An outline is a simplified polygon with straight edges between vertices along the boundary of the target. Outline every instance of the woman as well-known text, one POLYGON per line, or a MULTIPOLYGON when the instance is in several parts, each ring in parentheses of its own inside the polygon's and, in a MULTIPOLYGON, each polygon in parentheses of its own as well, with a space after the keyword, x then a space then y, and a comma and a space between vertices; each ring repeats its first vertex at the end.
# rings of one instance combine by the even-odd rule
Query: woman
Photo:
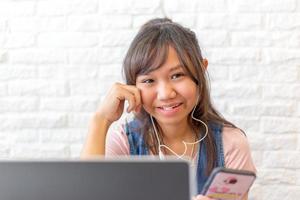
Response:
MULTIPOLYGON (((222 117, 212 105, 208 87, 207 73, 208 61, 202 57, 201 51, 195 34, 190 30, 166 18, 149 20, 140 30, 132 42, 124 59, 123 68, 127 84, 118 83, 114 84, 95 114, 92 121, 90 131, 82 155, 84 157, 95 155, 158 155, 162 158, 166 155, 174 155, 183 159, 188 159, 197 167, 197 188, 199 193, 208 176, 215 166, 224 166, 230 168, 256 171, 251 158, 249 146, 244 133, 233 124, 222 117), (133 120, 121 124, 118 130, 107 133, 110 125, 122 116, 125 100, 129 105, 126 112, 134 112, 133 120)), ((197 199, 209 199, 200 195, 197 199)))

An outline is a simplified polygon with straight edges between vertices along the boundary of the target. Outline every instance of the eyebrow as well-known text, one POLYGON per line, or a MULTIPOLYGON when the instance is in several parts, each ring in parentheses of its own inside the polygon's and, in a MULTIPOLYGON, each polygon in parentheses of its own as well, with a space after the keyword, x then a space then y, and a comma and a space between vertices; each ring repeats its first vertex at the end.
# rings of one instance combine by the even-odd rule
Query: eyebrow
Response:
MULTIPOLYGON (((169 73, 175 71, 179 69, 182 69, 183 67, 183 65, 181 64, 177 64, 175 65, 169 69, 169 73)), ((147 76, 152 73, 150 72, 146 74, 142 74, 138 76, 147 76)))
POLYGON ((174 66, 169 70, 170 72, 175 71, 179 69, 182 69, 183 68, 182 64, 178 64, 174 66))

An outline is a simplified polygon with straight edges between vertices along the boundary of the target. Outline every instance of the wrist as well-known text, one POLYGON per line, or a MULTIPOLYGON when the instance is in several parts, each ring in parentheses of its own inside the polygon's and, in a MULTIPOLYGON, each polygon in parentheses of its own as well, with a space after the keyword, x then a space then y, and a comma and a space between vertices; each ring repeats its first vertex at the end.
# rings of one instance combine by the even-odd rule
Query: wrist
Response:
POLYGON ((102 114, 98 113, 97 113, 95 114, 94 115, 92 120, 92 124, 96 126, 101 126, 103 128, 109 128, 112 123, 111 121, 106 118, 102 114))

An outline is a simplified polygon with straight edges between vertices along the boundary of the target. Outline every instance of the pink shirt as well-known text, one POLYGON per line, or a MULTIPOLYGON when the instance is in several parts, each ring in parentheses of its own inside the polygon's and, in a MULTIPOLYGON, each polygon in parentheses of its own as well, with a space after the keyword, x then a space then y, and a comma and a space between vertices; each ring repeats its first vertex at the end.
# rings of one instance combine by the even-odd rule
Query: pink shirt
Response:
MULTIPOLYGON (((255 167, 252 159, 249 145, 246 136, 238 129, 234 128, 224 127, 222 133, 224 154, 225 160, 225 167, 229 168, 238 169, 251 170, 249 171, 257 172, 255 167)), ((116 129, 108 132, 106 140, 106 145, 105 154, 108 156, 115 156, 130 155, 130 149, 128 140, 124 128, 124 123, 116 129)))

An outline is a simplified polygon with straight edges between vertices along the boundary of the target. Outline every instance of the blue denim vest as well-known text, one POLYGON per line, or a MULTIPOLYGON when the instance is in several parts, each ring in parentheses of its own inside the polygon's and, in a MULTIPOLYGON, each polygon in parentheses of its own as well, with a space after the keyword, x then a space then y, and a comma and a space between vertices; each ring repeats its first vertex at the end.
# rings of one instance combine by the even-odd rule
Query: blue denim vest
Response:
MULTIPOLYGON (((149 155, 149 151, 145 144, 145 142, 142 135, 137 131, 140 126, 140 124, 137 120, 133 120, 125 125, 126 127, 125 131, 127 135, 130 148, 130 154, 133 155, 149 155)), ((201 142, 201 143, 198 155, 197 176, 197 189, 198 193, 200 193, 208 177, 205 173, 207 164, 206 146, 205 143, 201 142)), ((217 149, 217 158, 215 162, 215 167, 220 167, 225 166, 224 157, 223 147, 222 134, 222 126, 214 123, 210 123, 209 126, 213 133, 217 149)))

